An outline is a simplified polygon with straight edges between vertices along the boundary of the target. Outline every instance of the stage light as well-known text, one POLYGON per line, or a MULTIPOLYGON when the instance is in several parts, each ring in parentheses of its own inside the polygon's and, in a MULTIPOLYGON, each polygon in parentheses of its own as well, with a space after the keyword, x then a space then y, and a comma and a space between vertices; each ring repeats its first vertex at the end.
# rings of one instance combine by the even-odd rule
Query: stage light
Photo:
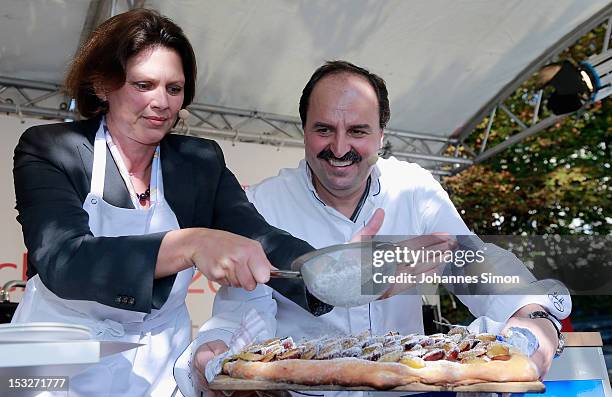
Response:
POLYGON ((591 78, 593 86, 593 93, 591 101, 596 102, 612 94, 612 50, 608 50, 600 54, 595 55, 580 63, 581 70, 591 78))
POLYGON ((589 102, 595 102, 604 98, 612 93, 611 85, 612 81, 612 50, 591 57, 577 65, 567 60, 562 62, 548 65, 541 69, 539 76, 539 81, 542 86, 550 86, 554 89, 547 99, 547 107, 556 115, 575 112, 589 102))

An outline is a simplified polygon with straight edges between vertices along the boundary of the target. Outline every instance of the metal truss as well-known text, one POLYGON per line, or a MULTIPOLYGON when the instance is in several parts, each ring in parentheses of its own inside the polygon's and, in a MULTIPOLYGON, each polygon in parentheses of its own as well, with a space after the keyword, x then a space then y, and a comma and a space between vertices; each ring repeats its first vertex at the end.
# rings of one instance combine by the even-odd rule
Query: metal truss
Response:
MULTIPOLYGON (((299 118, 250 110, 195 103, 188 107, 192 116, 187 134, 243 142, 252 142, 278 146, 303 147, 303 131, 299 118)), ((69 109, 70 99, 64 93, 60 84, 26 80, 0 76, 0 111, 8 113, 60 120, 69 119, 79 119, 79 114, 69 109)), ((437 154, 440 147, 451 144, 456 144, 456 140, 408 131, 396 130, 385 130, 385 143, 383 156, 393 156, 418 162, 437 175, 450 175, 449 171, 440 169, 440 165, 448 164, 463 165, 471 165, 471 160, 437 154)), ((128 10, 145 6, 145 0, 90 0, 89 7, 80 36, 81 45, 100 23, 112 16, 128 10)))
MULTIPOLYGON (((543 89, 531 94, 532 98, 533 114, 531 120, 524 120, 509 109, 504 103, 523 83, 543 66, 551 61, 562 51, 567 48, 583 36, 603 23, 607 23, 601 54, 605 54, 609 49, 609 41, 612 29, 612 2, 605 9, 565 36, 554 46, 550 50, 534 61, 471 118, 462 129, 454 134, 455 139, 454 152, 463 151, 467 159, 472 160, 470 165, 480 163, 496 155, 511 146, 550 127, 570 114, 558 115, 552 115, 540 120, 543 89), (498 111, 504 112, 518 127, 517 132, 503 142, 491 147, 487 147, 487 142, 498 111), (479 148, 471 147, 465 142, 468 137, 475 132, 476 126, 488 117, 488 121, 482 141, 479 148)), ((468 168, 469 164, 455 165, 451 167, 441 167, 452 175, 456 174, 468 168)), ((591 101, 591 103, 602 99, 611 93, 609 87, 606 92, 601 93, 591 101)), ((450 145, 450 143, 440 148, 439 154, 447 152, 450 145)))
MULTIPOLYGON (((458 131, 450 138, 397 129, 386 129, 382 156, 392 156, 417 162, 436 175, 442 176, 453 175, 473 165, 484 161, 511 146, 551 126, 565 116, 551 116, 539 121, 543 91, 534 94, 534 110, 532 120, 524 120, 512 112, 504 103, 530 76, 561 51, 604 21, 604 15, 608 22, 603 51, 608 48, 612 20, 612 4, 564 37, 546 53, 534 61, 485 105, 458 131), (487 142, 498 111, 504 112, 517 124, 518 132, 494 147, 487 147, 487 142), (465 141, 474 131, 479 123, 488 117, 488 122, 482 142, 478 148, 469 146, 465 141), (449 156, 449 147, 454 148, 449 156)), ((255 110, 232 108, 207 104, 196 103, 189 106, 191 116, 188 130, 183 132, 191 135, 242 142, 260 143, 282 147, 303 147, 303 133, 300 118, 263 112, 255 110)), ((59 84, 32 81, 0 76, 0 111, 49 119, 79 119, 78 114, 69 109, 70 99, 63 92, 59 84)), ((94 27, 107 18, 124 10, 142 6, 145 0, 124 0, 120 6, 117 0, 92 0, 81 36, 83 41, 94 27)))
MULTIPOLYGON (((274 145, 278 147, 303 147, 303 132, 300 118, 256 111, 195 103, 188 107, 191 114, 188 130, 183 132, 191 135, 236 141, 274 145)), ((0 76, 0 112, 58 120, 69 119, 73 120, 81 118, 76 112, 70 109, 70 101, 59 84, 34 81, 0 76)), ((465 166, 472 164, 472 160, 436 154, 438 148, 444 145, 457 144, 456 140, 408 131, 392 129, 387 129, 385 133, 384 157, 391 156, 418 162, 430 170, 436 175, 450 175, 450 171, 439 169, 438 164, 465 166)))
MULTIPOLYGON (((611 27, 612 2, 606 8, 566 35, 548 51, 529 65, 512 81, 478 111, 450 138, 397 129, 386 129, 382 157, 392 156, 417 162, 438 176, 454 175, 497 154, 508 147, 551 126, 565 116, 551 116, 539 121, 542 92, 536 93, 532 120, 522 120, 503 104, 526 80, 561 51, 607 19, 608 23, 604 45, 604 52, 608 47, 611 27), (495 147, 487 147, 487 141, 498 111, 506 113, 518 126, 517 133, 495 147), (480 123, 488 116, 488 123, 482 143, 478 148, 469 146, 466 141, 480 123), (449 147, 453 149, 449 155, 449 147)), ((299 118, 246 109, 231 108, 207 104, 194 103, 189 108, 191 114, 189 131, 183 132, 192 135, 243 142, 266 144, 277 146, 303 147, 303 132, 299 118)), ((0 112, 58 120, 79 118, 77 113, 69 109, 70 99, 64 93, 59 84, 25 80, 0 76, 0 112)), ((82 42, 100 22, 117 13, 144 5, 145 0, 91 0, 88 12, 81 34, 82 42)))

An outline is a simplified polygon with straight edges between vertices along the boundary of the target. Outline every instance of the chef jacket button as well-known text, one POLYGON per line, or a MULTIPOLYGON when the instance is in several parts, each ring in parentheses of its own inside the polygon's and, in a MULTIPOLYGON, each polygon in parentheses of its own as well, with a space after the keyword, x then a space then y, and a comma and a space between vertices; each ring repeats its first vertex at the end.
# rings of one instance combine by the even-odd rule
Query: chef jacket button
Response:
POLYGON ((133 306, 135 303, 135 298, 133 297, 129 297, 128 302, 128 304, 133 306))
POLYGON ((97 200, 96 198, 92 198, 90 202, 92 203, 90 204, 95 204, 93 205, 97 204, 97 200))

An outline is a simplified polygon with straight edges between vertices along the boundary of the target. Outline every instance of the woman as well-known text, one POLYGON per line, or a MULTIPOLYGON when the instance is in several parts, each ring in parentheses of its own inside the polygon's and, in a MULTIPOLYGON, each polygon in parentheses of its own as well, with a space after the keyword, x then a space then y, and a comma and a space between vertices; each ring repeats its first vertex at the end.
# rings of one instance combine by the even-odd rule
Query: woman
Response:
MULTIPOLYGON (((192 47, 178 25, 153 11, 141 9, 114 16, 95 30, 78 53, 68 73, 66 85, 85 121, 33 127, 24 133, 15 151, 14 171, 18 216, 29 253, 27 290, 12 322, 48 321, 88 325, 99 339, 139 343, 144 346, 108 357, 70 380, 71 395, 170 395, 175 387, 171 371, 174 361, 189 343, 191 329, 185 299, 195 267, 213 281, 250 290, 269 280, 270 262, 284 268, 292 259, 313 249, 306 243, 268 225, 249 203, 234 176, 226 167, 219 146, 212 141, 169 134, 181 109, 192 103, 195 89, 196 64, 192 47)), ((284 289, 300 292, 297 285, 284 283, 284 289)))

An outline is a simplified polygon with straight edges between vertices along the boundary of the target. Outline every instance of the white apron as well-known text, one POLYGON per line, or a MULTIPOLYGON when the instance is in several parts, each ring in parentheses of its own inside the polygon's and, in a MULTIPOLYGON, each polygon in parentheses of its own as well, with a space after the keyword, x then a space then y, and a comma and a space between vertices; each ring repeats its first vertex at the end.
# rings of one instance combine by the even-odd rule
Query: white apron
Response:
MULTIPOLYGON (((149 314, 115 308, 91 301, 61 299, 45 287, 38 275, 29 280, 22 300, 13 318, 13 323, 34 322, 58 322, 84 325, 90 327, 98 340, 120 341, 144 344, 141 347, 103 358, 99 363, 90 367, 71 378, 69 396, 171 396, 176 388, 172 372, 174 362, 190 342, 191 324, 185 302, 188 288, 195 269, 189 268, 178 273, 169 297, 160 310, 155 309, 149 314)), ((153 163, 151 181, 151 205, 149 209, 125 209, 112 206, 103 200, 105 166, 107 145, 102 122, 95 138, 91 189, 82 207, 89 215, 89 226, 93 235, 110 237, 147 234, 179 229, 176 217, 164 198, 162 177, 158 146, 153 163)), ((123 176, 125 168, 118 154, 114 151, 115 157, 123 176)), ((63 392, 57 395, 67 395, 63 392)))

